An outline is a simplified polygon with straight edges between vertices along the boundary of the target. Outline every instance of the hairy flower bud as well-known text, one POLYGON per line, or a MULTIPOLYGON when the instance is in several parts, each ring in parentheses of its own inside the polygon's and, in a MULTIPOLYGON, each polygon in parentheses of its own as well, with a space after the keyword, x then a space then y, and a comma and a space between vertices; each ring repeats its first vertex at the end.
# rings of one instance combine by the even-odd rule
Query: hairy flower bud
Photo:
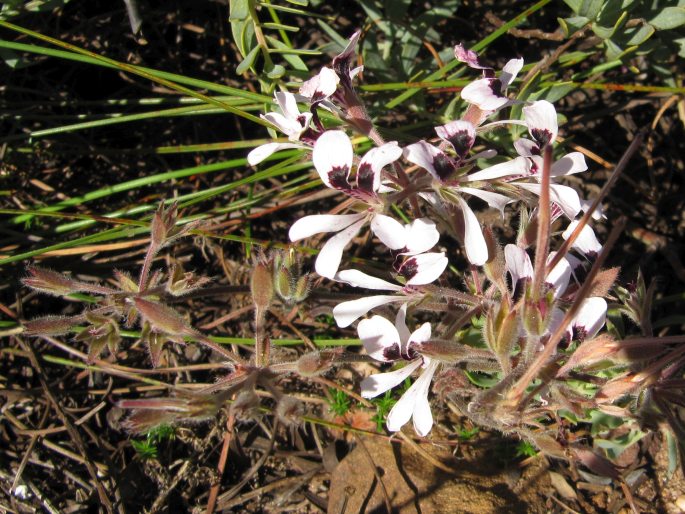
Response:
POLYGON ((302 421, 302 416, 304 415, 305 411, 303 403, 295 398, 290 396, 284 396, 280 398, 276 407, 275 413, 278 420, 288 426, 298 426, 302 421))
POLYGON ((554 292, 552 288, 542 293, 539 298, 534 298, 534 294, 530 283, 528 283, 525 290, 522 314, 523 327, 529 335, 540 336, 545 333, 551 320, 554 302, 554 292))
POLYGON ((509 356, 514 345, 518 338, 519 328, 518 312, 510 309, 508 302, 503 301, 500 305, 489 312, 486 318, 483 331, 485 340, 488 345, 497 356, 500 362, 508 362, 509 356))
POLYGON ((83 320, 82 316, 73 316, 69 317, 61 316, 47 316, 23 322, 24 332, 28 335, 63 335, 69 333, 73 327, 77 325, 83 320))
POLYGON ((307 353, 301 356, 296 362, 296 368, 298 373, 304 377, 312 377, 320 375, 331 368, 341 351, 337 350, 325 350, 323 351, 316 351, 307 353))
POLYGON ((272 274, 267 264, 260 262, 253 268, 250 283, 250 285, 253 301, 258 310, 263 311, 267 309, 271 304, 274 292, 272 274))

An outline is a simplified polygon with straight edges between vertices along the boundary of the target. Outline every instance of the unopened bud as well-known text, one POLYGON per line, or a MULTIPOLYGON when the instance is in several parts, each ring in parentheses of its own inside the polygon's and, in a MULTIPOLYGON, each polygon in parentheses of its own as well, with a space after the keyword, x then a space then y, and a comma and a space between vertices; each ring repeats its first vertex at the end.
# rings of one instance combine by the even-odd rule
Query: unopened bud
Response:
POLYGON ((498 357, 501 360, 508 357, 514 345, 518 338, 519 328, 518 311, 511 311, 507 302, 502 302, 496 310, 491 310, 486 319, 484 327, 484 337, 487 344, 498 357))
POLYGON ((483 269, 486 275, 491 282, 500 286, 505 287, 506 283, 504 276, 506 271, 504 255, 502 248, 498 243, 490 227, 484 227, 483 232, 488 251, 488 259, 483 266, 483 269))
POLYGON ((81 316, 66 317, 62 316, 47 316, 23 322, 24 332, 28 335, 52 335, 50 336, 63 335, 69 333, 73 327, 83 320, 81 316))
POLYGON ((302 417, 305 412, 304 406, 302 402, 290 396, 282 396, 278 402, 275 413, 278 420, 285 424, 287 426, 298 426, 302 421, 302 417))
POLYGON ((267 265, 259 262, 254 268, 251 277, 250 285, 253 301, 258 310, 266 310, 270 305, 272 301, 274 292, 273 289, 273 285, 272 274, 267 265))
POLYGON ((315 377, 329 370, 335 362, 337 356, 340 352, 336 350, 326 350, 322 351, 316 351, 307 353, 301 356, 296 362, 296 368, 298 373, 304 377, 315 377))
POLYGON ((141 315, 156 331, 178 337, 194 335, 194 331, 187 326, 180 314, 173 309, 167 306, 139 298, 134 298, 133 302, 136 308, 141 315))
POLYGON ((35 290, 45 293, 62 296, 78 291, 75 281, 63 274, 54 271, 33 266, 29 266, 27 269, 31 276, 22 279, 23 284, 35 290))
POLYGON ((248 389, 240 392, 231 406, 230 411, 239 419, 243 420, 255 418, 257 414, 260 403, 260 399, 253 389, 248 389))
POLYGON ((539 298, 535 299, 532 293, 532 288, 529 282, 526 288, 522 314, 524 328, 529 335, 540 336, 544 334, 551 320, 552 316, 554 301, 554 289, 550 289, 542 294, 539 298))

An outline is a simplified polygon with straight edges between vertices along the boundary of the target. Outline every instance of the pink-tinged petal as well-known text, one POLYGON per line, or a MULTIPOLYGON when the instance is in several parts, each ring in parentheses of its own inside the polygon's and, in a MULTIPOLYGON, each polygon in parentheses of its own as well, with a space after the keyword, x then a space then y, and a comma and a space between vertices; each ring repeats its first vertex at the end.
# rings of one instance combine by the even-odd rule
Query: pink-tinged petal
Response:
POLYGON ((367 221, 363 219, 340 231, 326 242, 322 248, 315 262, 315 269, 318 274, 329 279, 333 279, 337 272, 341 261, 344 248, 357 234, 361 228, 367 221))
POLYGON ((513 244, 506 245, 504 250, 506 267, 512 278, 512 287, 515 288, 519 281, 523 279, 532 279, 534 272, 530 258, 525 250, 513 244))
POLYGON ((467 49, 461 44, 457 44, 454 49, 455 58, 459 61, 464 63, 468 66, 474 69, 489 70, 493 68, 485 66, 481 64, 479 59, 477 53, 471 50, 467 49))
POLYGON ((377 192, 381 183, 381 173, 383 168, 399 159, 402 155, 402 149, 398 146, 397 142, 388 142, 380 147, 374 148, 367 152, 361 160, 357 169, 357 183, 358 187, 370 192, 377 192))
POLYGON ((413 332, 411 334, 408 339, 410 343, 415 344, 420 344, 427 341, 431 338, 432 333, 431 328, 431 324, 428 322, 426 322, 413 332))
POLYGON ((362 73, 364 69, 364 65, 360 65, 351 70, 350 70, 349 74, 350 80, 354 80, 358 75, 362 73))
POLYGON ((249 166, 255 166, 263 161, 274 153, 284 149, 301 148, 305 148, 304 146, 293 143, 268 143, 257 147, 248 153, 247 159, 249 166))
POLYGON ((460 192, 469 194, 477 197, 487 202, 489 206, 500 211, 501 215, 504 216, 504 209, 506 205, 514 201, 513 199, 499 193, 466 187, 460 187, 460 192))
POLYGON ((299 122, 293 119, 288 118, 279 113, 271 112, 260 116, 261 117, 276 127, 280 131, 287 135, 289 138, 297 140, 303 129, 299 122))
POLYGON ((339 327, 343 328, 349 326, 360 317, 364 315, 372 309, 382 305, 394 302, 401 302, 406 300, 404 296, 377 295, 379 296, 363 297, 358 299, 340 303, 333 308, 333 315, 339 327))
POLYGON ((514 142, 514 147, 516 151, 520 156, 527 157, 531 157, 536 156, 540 154, 540 149, 537 143, 525 138, 521 138, 514 142))
POLYGON ((486 168, 483 170, 470 174, 466 178, 466 182, 490 180, 511 176, 529 175, 530 165, 528 161, 525 157, 517 157, 517 158, 486 168))
POLYGON ((294 242, 311 236, 318 233, 337 232, 367 217, 365 213, 360 214, 338 215, 309 215, 296 221, 291 227, 289 231, 289 239, 294 242))
POLYGON ((540 147, 554 143, 558 133, 558 125, 556 111, 553 104, 545 100, 540 100, 523 108, 524 118, 529 130, 530 134, 540 147))
POLYGON ((448 264, 448 260, 444 253, 424 253, 409 258, 404 262, 399 271, 407 280, 407 285, 423 285, 431 283, 439 278, 444 271, 448 264))
POLYGON ((345 283, 354 287, 359 287, 368 289, 379 290, 400 291, 403 287, 369 275, 357 270, 351 269, 347 270, 342 270, 336 274, 335 279, 337 281, 345 283))
POLYGON ((509 101, 507 97, 501 95, 499 91, 495 92, 494 88, 499 88, 500 82, 494 79, 484 78, 472 82, 462 89, 461 94, 461 98, 467 102, 475 105, 483 111, 495 111, 507 104, 509 101))
POLYGON ((585 171, 588 169, 585 159, 582 153, 578 152, 571 152, 555 162, 552 166, 550 175, 554 177, 569 175, 585 171))
MULTIPOLYGON (((572 271, 570 263, 563 257, 559 262, 547 275, 545 279, 546 283, 551 284, 555 291, 554 298, 557 299, 565 292, 571 277, 572 271)), ((548 263, 553 259, 557 252, 550 252, 546 262, 548 263)))
POLYGON ((366 351, 373 359, 385 362, 389 362, 401 359, 401 342, 400 335, 393 324, 384 317, 376 315, 371 318, 360 321, 357 327, 358 333, 366 351))
POLYGON ((431 362, 416 381, 418 391, 416 395, 412 419, 414 428, 417 434, 422 437, 427 436, 431 429, 433 424, 433 419, 428 398, 429 389, 434 374, 439 364, 438 362, 431 362))
POLYGON ((338 75, 330 68, 324 66, 318 74, 302 84, 300 88, 300 94, 313 102, 324 100, 334 94, 337 88, 339 81, 338 75))
POLYGON ((404 155, 405 159, 425 169, 437 180, 441 182, 449 177, 454 171, 456 167, 452 159, 440 150, 424 141, 420 141, 404 148, 404 155))
MULTIPOLYGON (((562 322, 565 317, 565 314, 562 310, 555 306, 553 307, 549 323, 547 330, 547 333, 551 334, 555 333, 560 326, 562 322)), ((565 331, 564 338, 570 341, 572 338, 572 333, 571 326, 568 326, 565 331)))
POLYGON ((435 127, 435 131, 440 138, 450 143, 454 150, 463 160, 475 143, 476 134, 475 127, 469 121, 457 120, 442 126, 435 127))
MULTIPOLYGON (((372 398, 384 393, 399 385, 417 369, 421 364, 421 359, 416 359, 400 369, 391 372, 372 375, 364 379, 361 384, 361 393, 364 398, 372 398)), ((411 417, 411 411, 409 416, 411 417)))
MULTIPOLYGON (((572 248, 580 252, 584 255, 595 255, 600 253, 602 249, 602 246, 597 239, 593 230, 589 225, 585 225, 572 245, 572 248)), ((578 224, 578 220, 573 220, 562 234, 563 239, 568 239, 578 224)))
POLYGON ((395 327, 400 337, 402 354, 404 355, 406 351, 406 344, 409 340, 410 334, 409 330, 406 324, 406 316, 408 304, 404 303, 397 312, 395 322, 395 327))
POLYGON ((506 90, 516 77, 522 68, 524 63, 523 58, 513 59, 508 61, 503 68, 500 77, 502 91, 506 90))
POLYGON ((344 69, 349 69, 350 65, 350 62, 356 53, 356 47, 362 30, 358 30, 350 37, 346 46, 341 53, 334 57, 333 62, 333 66, 336 71, 340 71, 344 69))
POLYGON ((607 304, 603 298, 599 297, 592 297, 584 300, 577 314, 573 319, 572 324, 574 331, 578 332, 578 338, 582 340, 591 338, 595 336, 603 326, 606 320, 607 304))
MULTIPOLYGON (((557 184, 550 184, 550 198, 552 202, 558 205, 566 216, 570 219, 574 219, 581 210, 579 197, 576 191, 569 187, 557 184)), ((521 188, 525 189, 539 196, 541 191, 541 184, 533 183, 527 183, 519 182, 515 184, 521 188)))
POLYGON ((325 185, 332 188, 339 189, 349 189, 349 184, 348 180, 353 160, 353 150, 351 142, 348 136, 343 131, 331 130, 323 133, 317 140, 314 147, 312 158, 315 167, 325 185))
POLYGON ((487 245, 485 241, 479 221, 472 210, 465 201, 459 196, 457 196, 464 219, 464 243, 466 255, 469 261, 473 264, 479 266, 483 265, 488 260, 488 252, 487 245))
POLYGON ((406 233, 403 225, 394 219, 388 216, 379 214, 374 215, 370 225, 373 232, 381 241, 384 245, 393 250, 404 248, 406 244, 406 233))
POLYGON ((440 235, 434 222, 427 218, 420 218, 415 220, 411 223, 404 226, 405 233, 406 245, 400 255, 416 255, 428 251, 439 241, 440 235))

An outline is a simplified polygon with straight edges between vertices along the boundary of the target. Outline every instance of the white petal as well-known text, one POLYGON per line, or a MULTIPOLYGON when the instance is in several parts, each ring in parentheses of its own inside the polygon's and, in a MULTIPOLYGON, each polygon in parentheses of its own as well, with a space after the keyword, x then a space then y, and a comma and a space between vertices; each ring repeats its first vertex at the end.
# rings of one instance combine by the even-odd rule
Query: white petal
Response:
POLYGON ((323 182, 329 187, 335 188, 337 186, 331 182, 332 173, 339 174, 347 178, 351 169, 353 158, 353 150, 351 142, 348 136, 343 131, 335 130, 331 130, 323 133, 317 140, 314 146, 312 157, 313 163, 323 182))
MULTIPOLYGON (((572 248, 580 252, 584 255, 595 253, 600 253, 602 249, 602 246, 597 239, 593 230, 589 225, 585 225, 572 245, 572 248)), ((568 239, 578 224, 578 220, 573 220, 562 234, 563 239, 568 239)))
POLYGON ((488 260, 488 249, 478 220, 473 212, 466 202, 459 196, 457 196, 464 218, 464 225, 465 229, 464 240, 465 251, 468 259, 472 264, 479 266, 483 265, 488 260))
POLYGON ((344 248, 355 236, 367 221, 363 219, 345 228, 326 242, 320 251, 315 263, 315 269, 318 274, 329 279, 333 279, 337 271, 341 261, 344 248))
POLYGON ((439 364, 438 362, 431 362, 416 381, 418 390, 415 400, 413 415, 413 423, 416 433, 422 437, 428 436, 433 424, 433 419, 428 398, 429 389, 434 374, 439 364))
POLYGON ((406 245, 401 255, 416 255, 428 251, 439 241, 440 235, 434 222, 427 218, 419 218, 404 227, 406 235, 406 245))
POLYGON ((297 139, 302 131, 302 126, 295 120, 287 118, 279 113, 271 112, 261 116, 264 119, 273 125, 279 130, 293 139, 297 140, 297 139))
POLYGON ((416 267, 416 271, 412 277, 407 281, 407 285, 425 285, 437 280, 444 271, 448 264, 448 260, 444 253, 425 253, 414 256, 408 259, 414 263, 416 267))
POLYGON ((396 347, 395 351, 398 355, 401 350, 401 344, 400 335, 394 325, 384 317, 376 315, 371 318, 360 321, 357 327, 358 333, 366 351, 371 357, 377 360, 387 362, 395 360, 399 357, 387 358, 385 354, 385 350, 391 350, 396 347))
POLYGON ((528 160, 523 157, 517 157, 517 158, 486 168, 483 170, 470 174, 466 177, 466 181, 471 181, 490 180, 513 175, 529 175, 530 166, 528 160))
POLYGON ((349 284, 354 287, 360 287, 369 289, 380 290, 400 291, 402 287, 364 273, 358 270, 352 269, 339 271, 334 278, 337 281, 349 284))
POLYGON ((467 102, 475 105, 484 111, 495 111, 509 102, 506 97, 494 93, 492 89, 493 79, 478 79, 472 82, 463 88, 461 92, 461 98, 467 102))
POLYGON ((538 144, 526 138, 521 138, 514 142, 514 147, 516 151, 520 156, 527 157, 531 157, 539 155, 540 151, 538 144))
POLYGON ((396 161, 401 157, 403 152, 396 142, 389 142, 380 147, 374 148, 367 152, 361 160, 357 169, 357 177, 358 185, 364 189, 369 190, 369 188, 360 183, 360 179, 364 179, 364 184, 369 184, 371 191, 378 191, 381 183, 381 172, 384 167, 396 161))
MULTIPOLYGON (((606 219, 606 215, 604 214, 602 205, 600 203, 591 215, 594 220, 598 220, 606 219)), ((593 201, 588 199, 584 199, 580 199, 581 204, 581 208, 583 212, 587 212, 593 203, 593 201)))
POLYGON ((340 303, 333 308, 333 314, 338 326, 343 328, 349 326, 356 320, 374 308, 388 303, 405 301, 405 297, 401 296, 379 295, 380 296, 363 297, 358 299, 340 303))
POLYGON ((409 329, 406 324, 406 316, 408 304, 404 303, 400 308, 397 313, 395 323, 395 327, 399 334, 402 345, 402 351, 406 350, 405 346, 409 339, 410 335, 409 329))
POLYGON ((506 205, 514 201, 513 199, 499 193, 466 187, 460 187, 460 191, 477 197, 487 202, 489 206, 500 211, 501 215, 504 216, 504 209, 506 205))
POLYGON ((279 150, 297 148, 306 148, 301 145, 292 143, 277 143, 268 143, 255 148, 248 153, 247 159, 249 166, 255 166, 279 150))
MULTIPOLYGON (((570 263, 563 257, 559 262, 547 275, 544 282, 551 284, 555 291, 554 298, 557 299, 565 292, 571 277, 572 271, 570 263)), ((553 259, 557 252, 550 252, 546 262, 548 263, 553 259)))
POLYGON ((438 181, 442 180, 434 165, 435 158, 443 154, 439 149, 424 141, 419 141, 404 148, 404 158, 410 162, 417 165, 426 170, 438 181))
POLYGON ((534 273, 530 258, 524 249, 512 244, 507 244, 504 250, 506 267, 510 274, 512 279, 512 287, 516 287, 518 281, 525 278, 532 279, 534 273))
MULTIPOLYGON (((557 184, 550 184, 550 200, 558 205, 569 219, 574 219, 581 209, 580 204, 580 200, 576 191, 569 187, 557 184)), ((527 190, 537 195, 540 195, 541 189, 541 184, 529 183, 522 183, 515 184, 519 187, 527 190)))
POLYGON ((404 248, 406 244, 406 233, 403 225, 394 219, 386 215, 376 214, 371 221, 371 228, 374 233, 381 241, 384 245, 393 250, 404 248))
POLYGON ((292 120, 296 120, 300 116, 300 112, 297 104, 297 100, 295 95, 289 92, 276 92, 274 95, 277 102, 284 116, 292 120))
POLYGON ((518 74, 522 68, 524 63, 523 58, 518 59, 513 59, 507 62, 503 68, 502 72, 500 76, 500 80, 502 84, 502 92, 511 84, 518 74))
POLYGON ((474 144, 476 136, 475 128, 472 123, 462 120, 456 120, 442 126, 435 127, 435 131, 440 138, 450 143, 457 154, 461 157, 465 157, 474 144))
POLYGON ((319 233, 333 232, 337 232, 366 217, 365 212, 360 214, 338 215, 309 215, 296 221, 291 227, 289 231, 289 237, 292 242, 297 241, 319 233))
POLYGON ((555 162, 552 166, 550 175, 554 177, 563 176, 585 171, 588 169, 583 153, 577 152, 571 152, 555 162))
POLYGON ((586 333, 586 338, 592 338, 597 334, 604 324, 606 319, 607 303, 602 297, 592 297, 584 300, 572 323, 574 328, 582 328, 586 333))
POLYGON ((302 84, 300 88, 300 94, 312 101, 319 101, 329 97, 336 91, 339 79, 336 73, 330 68, 324 66, 318 74, 302 84))
POLYGON ((364 379, 361 384, 361 393, 364 398, 372 398, 384 393, 402 383, 415 370, 421 365, 421 359, 416 359, 402 368, 391 372, 372 375, 364 379))
POLYGON ((419 344, 429 340, 431 337, 432 332, 431 329, 431 325, 429 322, 425 322, 409 336, 409 342, 415 344, 419 344))
POLYGON ((540 142, 540 134, 544 132, 546 134, 545 139, 548 144, 554 144, 558 133, 558 125, 556 111, 553 104, 545 100, 540 100, 523 108, 524 117, 530 133, 537 142, 540 142))

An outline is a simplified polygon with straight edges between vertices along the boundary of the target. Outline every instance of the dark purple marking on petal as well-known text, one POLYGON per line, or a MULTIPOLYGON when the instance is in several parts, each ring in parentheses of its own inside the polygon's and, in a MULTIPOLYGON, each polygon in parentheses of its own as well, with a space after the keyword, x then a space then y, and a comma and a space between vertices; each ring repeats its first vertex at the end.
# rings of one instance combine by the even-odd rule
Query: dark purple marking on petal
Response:
POLYGON ((387 361, 396 361, 401 359, 402 357, 400 348, 398 344, 394 344, 388 347, 383 350, 383 358, 387 361))
POLYGON ((348 181, 349 172, 349 168, 346 166, 334 166, 328 173, 328 177, 332 187, 342 190, 349 189, 351 187, 348 181))
POLYGON ((372 167, 369 163, 365 162, 360 164, 357 170, 357 184, 358 188, 369 192, 373 192, 374 173, 372 167))
POLYGON ((549 144, 550 144, 552 138, 552 134, 550 130, 537 128, 532 128, 530 132, 533 137, 541 148, 549 144))
POLYGON ((449 142, 453 147, 458 156, 462 159, 464 159, 472 147, 475 141, 475 138, 471 137, 467 130, 459 130, 448 138, 449 142))
POLYGON ((496 79, 491 79, 489 83, 489 86, 493 94, 498 97, 503 97, 501 93, 502 89, 502 84, 500 80, 495 78, 496 79))
POLYGON ((581 326, 574 326, 573 329, 573 333, 572 340, 576 340, 581 343, 586 339, 587 335, 587 331, 585 327, 581 326))
POLYGON ((442 153, 438 153, 434 158, 433 162, 433 166, 437 174, 441 181, 445 181, 457 168, 456 163, 450 157, 442 153))
POLYGON ((530 279, 526 277, 524 277, 517 280, 516 284, 513 284, 513 301, 516 302, 523 296, 526 286, 530 279))
POLYGON ((418 270, 418 264, 416 258, 410 258, 402 264, 399 270, 399 274, 409 281, 412 278, 417 274, 418 270))

